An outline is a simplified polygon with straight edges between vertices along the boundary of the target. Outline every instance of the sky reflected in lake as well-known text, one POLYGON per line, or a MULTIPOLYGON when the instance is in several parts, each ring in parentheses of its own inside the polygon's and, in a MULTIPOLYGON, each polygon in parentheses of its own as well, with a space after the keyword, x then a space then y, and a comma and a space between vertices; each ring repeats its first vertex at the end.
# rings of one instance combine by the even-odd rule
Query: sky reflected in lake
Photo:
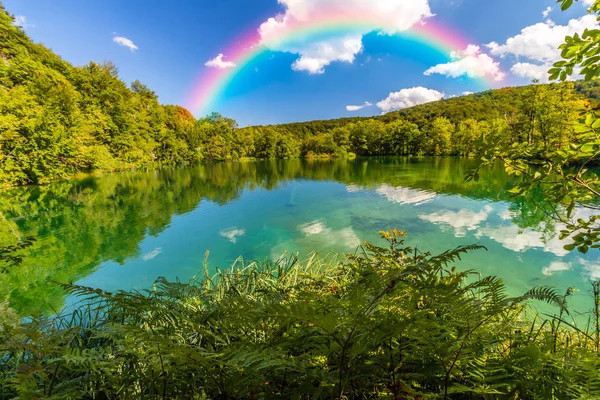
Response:
POLYGON ((486 172, 479 183, 464 183, 464 173, 474 164, 471 160, 451 159, 381 158, 346 161, 317 161, 297 160, 257 163, 222 164, 159 171, 118 174, 3 192, 0 196, 0 209, 6 220, 1 223, 0 237, 8 244, 18 236, 31 235, 39 239, 22 266, 0 277, 0 296, 22 315, 57 310, 65 306, 65 294, 49 281, 71 282, 111 290, 149 288, 158 276, 186 281, 201 272, 207 250, 210 269, 226 268, 239 257, 249 260, 277 259, 283 254, 297 253, 306 258, 314 251, 324 256, 354 252, 363 241, 382 244, 377 231, 394 228, 408 231, 408 242, 423 251, 440 252, 465 244, 480 244, 488 248, 468 254, 457 266, 462 269, 474 269, 484 275, 497 275, 503 278, 512 294, 520 294, 535 285, 552 285, 564 290, 573 285, 580 290, 571 301, 573 307, 585 311, 589 310, 588 280, 600 278, 599 252, 593 249, 586 255, 565 251, 557 235, 562 225, 550 221, 538 208, 508 197, 505 191, 511 185, 501 167, 486 172))

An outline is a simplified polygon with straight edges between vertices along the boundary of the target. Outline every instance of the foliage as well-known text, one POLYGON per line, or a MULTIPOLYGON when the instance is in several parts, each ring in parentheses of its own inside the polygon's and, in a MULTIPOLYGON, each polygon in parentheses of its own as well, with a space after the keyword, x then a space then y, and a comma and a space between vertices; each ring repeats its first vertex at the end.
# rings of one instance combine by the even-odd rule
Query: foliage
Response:
POLYGON ((63 60, 42 45, 31 42, 22 29, 13 25, 13 19, 0 5, 0 186, 44 183, 53 180, 69 177, 81 172, 110 171, 152 166, 163 166, 219 160, 238 159, 242 155, 229 145, 235 142, 236 123, 216 114, 198 121, 184 108, 177 106, 164 106, 159 103, 156 94, 140 81, 134 81, 129 87, 119 79, 117 67, 112 62, 93 63, 80 67, 74 67, 63 60))
POLYGON ((0 332, 2 398, 137 398, 141 397, 198 398, 316 398, 475 399, 587 398, 600 394, 600 358, 587 332, 524 319, 525 301, 536 299, 554 304, 563 316, 568 298, 542 286, 514 299, 506 295, 502 281, 493 277, 480 278, 471 271, 457 272, 452 264, 477 246, 461 247, 435 256, 404 245, 403 231, 381 232, 389 247, 366 244, 361 251, 338 262, 326 263, 314 256, 302 262, 293 256, 273 262, 244 264, 240 259, 232 268, 210 277, 205 266, 205 277, 186 284, 159 279, 150 291, 113 293, 70 285, 61 286, 86 300, 88 307, 50 319, 38 318, 6 326, 0 332))
MULTIPOLYGON (((537 84, 518 88, 508 88, 488 91, 472 95, 437 101, 371 118, 346 118, 324 121, 315 121, 267 126, 257 126, 240 129, 241 134, 256 138, 268 137, 273 149, 280 143, 293 143, 292 147, 301 150, 288 156, 316 156, 343 157, 350 155, 368 156, 387 155, 449 155, 472 156, 479 154, 490 143, 508 145, 525 142, 567 145, 569 140, 574 140, 570 123, 577 118, 577 109, 587 103, 594 102, 599 93, 597 85, 577 82, 548 85, 537 84)), ((260 158, 279 158, 275 149, 269 152, 246 152, 253 157, 260 158)), ((254 150, 262 149, 266 145, 259 145, 254 150)))
MULTIPOLYGON (((523 114, 530 117, 522 122, 520 132, 522 140, 507 147, 505 143, 491 144, 484 149, 481 166, 490 164, 497 160, 503 160, 507 172, 523 179, 510 191, 514 196, 532 197, 538 192, 542 192, 547 202, 554 206, 543 211, 564 226, 560 239, 571 238, 565 246, 566 251, 577 249, 581 254, 600 247, 600 220, 597 213, 600 196, 600 180, 597 170, 592 168, 598 164, 600 152, 600 119, 596 105, 560 102, 571 93, 553 93, 548 91, 548 87, 538 86, 535 90, 535 102, 529 102, 523 114), (574 118, 574 111, 579 111, 580 119, 574 118)), ((595 79, 600 76, 600 30, 586 30, 583 34, 565 38, 565 43, 561 45, 563 61, 556 62, 549 72, 550 78, 565 81, 579 68, 587 80, 595 79)), ((587 12, 600 14, 600 2, 596 1, 587 12)), ((562 9, 566 10, 573 4, 573 0, 559 0, 562 9)), ((466 177, 478 180, 478 168, 466 177)))
POLYGON ((35 241, 35 238, 29 237, 19 241, 15 244, 0 247, 0 273, 7 273, 10 269, 18 266, 23 263, 24 256, 21 251, 31 247, 35 241))

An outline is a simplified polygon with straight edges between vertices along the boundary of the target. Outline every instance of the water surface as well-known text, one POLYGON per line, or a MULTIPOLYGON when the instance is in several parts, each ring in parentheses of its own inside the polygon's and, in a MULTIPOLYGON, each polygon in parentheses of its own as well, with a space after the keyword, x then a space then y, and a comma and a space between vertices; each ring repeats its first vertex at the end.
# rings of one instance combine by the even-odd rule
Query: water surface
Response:
POLYGON ((394 228, 408 231, 408 242, 424 251, 439 252, 461 245, 479 243, 489 250, 473 252, 457 265, 464 269, 472 268, 484 275, 497 275, 504 279, 511 293, 519 294, 536 285, 553 285, 563 290, 572 285, 580 289, 571 306, 585 312, 591 305, 588 293, 589 279, 600 278, 599 252, 595 249, 586 255, 565 252, 555 232, 561 227, 552 223, 539 208, 527 202, 510 199, 505 191, 511 184, 500 166, 487 171, 478 183, 464 183, 464 175, 474 161, 455 158, 368 158, 353 160, 320 161, 298 160, 244 163, 230 163, 146 172, 121 173, 0 192, 0 244, 13 243, 18 237, 33 236, 38 239, 22 265, 0 276, 0 302, 6 300, 19 315, 56 312, 70 301, 52 281, 71 282, 111 290, 148 288, 158 276, 187 280, 202 270, 202 262, 208 250, 211 269, 228 267, 239 255, 247 260, 277 258, 285 252, 307 256, 315 250, 322 255, 352 252, 364 241, 379 242, 378 230, 394 228))

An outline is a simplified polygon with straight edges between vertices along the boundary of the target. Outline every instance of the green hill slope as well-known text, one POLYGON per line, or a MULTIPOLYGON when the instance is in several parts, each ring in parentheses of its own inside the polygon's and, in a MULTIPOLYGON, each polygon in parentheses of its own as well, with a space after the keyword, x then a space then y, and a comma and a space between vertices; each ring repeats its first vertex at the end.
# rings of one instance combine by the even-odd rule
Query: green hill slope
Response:
POLYGON ((13 19, 2 7, 0 2, 0 186, 7 185, 39 183, 70 176, 79 172, 106 171, 142 166, 152 163, 169 164, 198 161, 196 120, 187 110, 176 106, 162 106, 153 92, 138 80, 129 86, 120 80, 116 66, 109 62, 98 64, 93 62, 81 67, 72 66, 43 45, 32 42, 22 29, 13 25, 13 19))
MULTIPOLYGON (((327 120, 320 120, 273 125, 279 130, 293 132, 301 135, 306 134, 319 134, 335 128, 370 119, 382 121, 388 123, 398 119, 402 119, 422 126, 438 117, 448 118, 452 123, 457 124, 466 119, 487 120, 498 118, 509 118, 518 113, 524 97, 533 89, 534 85, 511 87, 486 91, 464 96, 449 98, 387 113, 381 116, 369 117, 350 117, 327 120)), ((588 99, 591 104, 597 104, 600 100, 600 83, 593 81, 578 81, 572 83, 574 92, 579 99, 588 99)))

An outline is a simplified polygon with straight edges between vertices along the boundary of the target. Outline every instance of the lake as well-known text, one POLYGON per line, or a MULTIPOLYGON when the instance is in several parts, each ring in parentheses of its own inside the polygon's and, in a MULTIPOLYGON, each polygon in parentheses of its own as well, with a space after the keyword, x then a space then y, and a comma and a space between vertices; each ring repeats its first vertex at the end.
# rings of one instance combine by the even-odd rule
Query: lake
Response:
POLYGON ((511 199, 505 191, 512 184, 500 165, 483 173, 480 182, 464 183, 464 175, 475 161, 456 158, 418 158, 396 157, 325 161, 301 160, 231 163, 143 172, 122 173, 54 183, 46 186, 17 188, 0 192, 0 244, 11 244, 21 237, 32 236, 37 239, 35 246, 28 251, 24 263, 0 275, 0 303, 4 301, 21 316, 56 312, 72 302, 52 281, 69 282, 110 290, 149 288, 158 276, 185 281, 201 271, 206 252, 211 270, 226 268, 239 257, 249 260, 276 259, 286 252, 308 257, 314 250, 323 256, 353 252, 364 241, 380 243, 378 230, 394 228, 408 231, 408 242, 423 251, 440 252, 461 245, 478 243, 488 248, 468 254, 457 266, 462 269, 474 269, 484 275, 497 275, 504 279, 511 294, 519 294, 536 285, 552 285, 564 290, 571 285, 579 289, 570 302, 572 308, 587 312, 591 305, 588 289, 590 278, 600 279, 600 265, 597 249, 585 255, 565 251, 556 233, 561 227, 552 223, 538 204, 511 199))

